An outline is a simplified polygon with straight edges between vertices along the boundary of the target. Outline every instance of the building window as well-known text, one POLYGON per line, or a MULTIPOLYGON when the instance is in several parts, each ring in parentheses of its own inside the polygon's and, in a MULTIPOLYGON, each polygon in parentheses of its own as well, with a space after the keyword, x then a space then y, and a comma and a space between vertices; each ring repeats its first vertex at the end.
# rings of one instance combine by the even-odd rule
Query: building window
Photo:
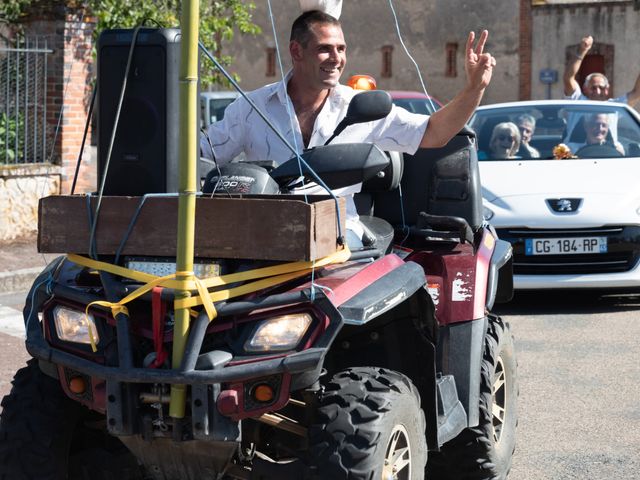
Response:
POLYGON ((382 62, 381 77, 388 78, 392 77, 392 60, 393 46, 389 45, 381 47, 382 58, 382 62))
POLYGON ((265 75, 268 77, 272 77, 276 75, 276 49, 272 47, 266 48, 266 71, 265 75))
POLYGON ((457 59, 458 43, 446 43, 446 60, 445 77, 457 77, 457 59))

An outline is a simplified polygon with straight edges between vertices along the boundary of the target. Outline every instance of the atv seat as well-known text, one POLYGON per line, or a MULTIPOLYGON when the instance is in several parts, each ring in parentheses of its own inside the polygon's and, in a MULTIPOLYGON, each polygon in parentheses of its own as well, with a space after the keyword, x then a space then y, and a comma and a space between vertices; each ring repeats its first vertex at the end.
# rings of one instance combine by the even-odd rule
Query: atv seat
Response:
MULTIPOLYGON (((382 218, 399 229, 422 227, 425 217, 422 212, 428 216, 457 217, 467 222, 471 230, 475 232, 483 223, 481 188, 474 133, 466 127, 444 147, 431 149, 419 149, 415 155, 404 155, 403 172, 400 184, 402 190, 395 188, 389 191, 377 190, 369 193, 372 197, 371 205, 376 217, 382 218)), ((367 208, 362 198, 359 206, 367 208)), ((364 184, 363 191, 369 192, 368 186, 364 184)))

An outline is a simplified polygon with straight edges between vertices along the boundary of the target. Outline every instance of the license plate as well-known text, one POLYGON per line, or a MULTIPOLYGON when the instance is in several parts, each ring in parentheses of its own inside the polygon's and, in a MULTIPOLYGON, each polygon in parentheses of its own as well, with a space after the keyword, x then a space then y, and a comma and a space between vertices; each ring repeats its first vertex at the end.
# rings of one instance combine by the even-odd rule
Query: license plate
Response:
POLYGON ((607 252, 607 237, 573 237, 569 238, 558 238, 550 239, 538 238, 525 240, 525 255, 543 255, 566 254, 595 254, 607 252))

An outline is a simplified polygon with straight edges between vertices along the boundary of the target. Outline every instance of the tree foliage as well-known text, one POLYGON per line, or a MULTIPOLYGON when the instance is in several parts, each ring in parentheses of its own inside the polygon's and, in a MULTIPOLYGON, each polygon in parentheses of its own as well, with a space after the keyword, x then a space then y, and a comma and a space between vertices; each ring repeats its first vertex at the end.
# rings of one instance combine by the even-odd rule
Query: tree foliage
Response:
MULTIPOLYGON (((182 4, 181 0, 155 0, 151 2, 136 0, 89 0, 81 1, 67 0, 65 4, 67 8, 79 8, 86 6, 90 14, 97 18, 97 36, 102 30, 112 28, 132 28, 138 25, 172 27, 179 27, 182 4)), ((223 54, 222 45, 233 38, 234 33, 254 35, 260 33, 260 28, 252 22, 252 12, 255 7, 253 3, 245 0, 201 0, 200 5, 200 38, 205 46, 210 50, 223 65, 230 65, 232 58, 223 54)), ((46 6, 60 8, 60 2, 53 0, 0 0, 0 19, 10 24, 15 24, 31 12, 46 10, 46 6)), ((205 85, 213 83, 225 83, 222 76, 211 65, 209 69, 205 66, 201 80, 205 85)))

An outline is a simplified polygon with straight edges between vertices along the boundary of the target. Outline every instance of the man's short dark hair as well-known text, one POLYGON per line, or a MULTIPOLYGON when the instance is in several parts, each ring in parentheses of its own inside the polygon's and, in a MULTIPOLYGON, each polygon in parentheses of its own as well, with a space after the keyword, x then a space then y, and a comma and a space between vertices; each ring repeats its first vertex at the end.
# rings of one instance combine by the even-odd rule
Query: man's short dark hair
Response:
POLYGON ((316 10, 312 10, 303 13, 293 22, 290 37, 290 41, 296 41, 304 47, 306 47, 310 39, 311 31, 311 26, 314 24, 326 24, 340 27, 341 25, 338 19, 324 12, 316 10))

